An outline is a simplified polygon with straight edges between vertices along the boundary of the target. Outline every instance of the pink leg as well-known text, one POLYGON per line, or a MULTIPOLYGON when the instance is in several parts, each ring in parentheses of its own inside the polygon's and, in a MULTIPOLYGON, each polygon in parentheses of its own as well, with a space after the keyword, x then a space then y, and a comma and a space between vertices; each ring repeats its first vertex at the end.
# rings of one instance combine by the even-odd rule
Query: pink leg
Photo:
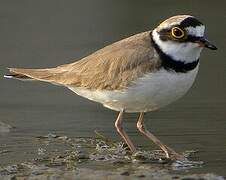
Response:
POLYGON ((145 126, 143 122, 143 118, 144 114, 142 111, 139 115, 137 122, 137 127, 139 131, 143 134, 149 139, 151 140, 163 150, 166 155, 167 158, 179 160, 184 160, 187 159, 183 156, 177 153, 172 149, 168 147, 160 141, 160 140, 147 130, 146 130, 145 126))
POLYGON ((130 140, 128 136, 124 130, 122 126, 122 123, 123 111, 120 111, 118 116, 115 122, 115 126, 118 132, 121 136, 130 149, 133 154, 136 150, 136 149, 131 140, 130 140))

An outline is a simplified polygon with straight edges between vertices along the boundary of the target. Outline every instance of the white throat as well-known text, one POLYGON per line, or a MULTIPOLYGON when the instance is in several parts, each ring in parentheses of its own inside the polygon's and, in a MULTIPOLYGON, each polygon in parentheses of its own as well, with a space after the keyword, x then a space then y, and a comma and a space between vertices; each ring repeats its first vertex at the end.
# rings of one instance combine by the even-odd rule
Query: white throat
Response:
POLYGON ((172 41, 162 41, 159 36, 155 28, 152 33, 153 39, 155 42, 164 53, 168 55, 175 60, 180 61, 186 63, 190 63, 195 61, 200 58, 200 54, 203 48, 199 46, 199 44, 198 43, 194 43, 188 42, 180 43, 172 41))

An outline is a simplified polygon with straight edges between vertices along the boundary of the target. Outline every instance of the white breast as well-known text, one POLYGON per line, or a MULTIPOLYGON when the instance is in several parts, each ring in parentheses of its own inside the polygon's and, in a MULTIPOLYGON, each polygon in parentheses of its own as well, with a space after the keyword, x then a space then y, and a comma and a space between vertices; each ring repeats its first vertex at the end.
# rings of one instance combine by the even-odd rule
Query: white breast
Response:
POLYGON ((89 90, 81 88, 75 87, 67 87, 79 95, 87 98, 94 101, 101 103, 105 106, 113 110, 119 111, 123 109, 127 112, 143 112, 152 111, 169 104, 181 97, 187 92, 192 85, 195 79, 196 75, 198 71, 198 65, 195 69, 186 73, 180 73, 170 72, 163 69, 157 72, 153 73, 149 73, 135 81, 131 86, 126 89, 122 90, 108 91, 110 90, 89 90))

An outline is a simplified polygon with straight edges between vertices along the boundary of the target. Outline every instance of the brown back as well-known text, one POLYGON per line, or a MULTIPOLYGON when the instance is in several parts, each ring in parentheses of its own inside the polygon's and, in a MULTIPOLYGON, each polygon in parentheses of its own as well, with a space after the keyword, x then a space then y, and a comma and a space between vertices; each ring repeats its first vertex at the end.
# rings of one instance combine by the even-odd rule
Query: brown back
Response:
POLYGON ((35 69, 9 69, 14 73, 19 73, 38 80, 61 84, 67 86, 83 87, 89 89, 103 89, 108 90, 121 89, 125 88, 135 80, 140 77, 141 77, 146 73, 151 72, 160 67, 161 62, 158 58, 154 57, 154 50, 151 44, 149 34, 151 32, 143 32, 117 42, 105 47, 86 57, 80 60, 73 63, 69 64, 62 65, 55 68, 33 70, 35 69))

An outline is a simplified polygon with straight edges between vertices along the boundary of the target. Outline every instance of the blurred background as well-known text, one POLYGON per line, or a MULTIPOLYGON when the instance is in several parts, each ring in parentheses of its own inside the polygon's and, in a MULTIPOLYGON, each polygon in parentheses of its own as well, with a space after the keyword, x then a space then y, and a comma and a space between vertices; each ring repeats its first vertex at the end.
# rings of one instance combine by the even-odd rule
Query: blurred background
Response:
MULTIPOLYGON (((4 79, 3 75, 7 73, 6 67, 23 67, 36 68, 51 67, 75 61, 109 44, 134 34, 152 29, 164 19, 176 14, 190 14, 195 16, 206 25, 206 34, 209 40, 217 45, 219 51, 204 50, 201 57, 200 71, 194 85, 187 95, 175 103, 158 111, 146 114, 147 127, 164 142, 180 152, 187 150, 199 150, 198 159, 205 162, 205 167, 191 170, 195 172, 214 172, 225 176, 226 162, 226 61, 225 59, 226 45, 226 1, 220 1, 202 0, 198 1, 192 0, 183 1, 177 0, 166 1, 152 0, 144 0, 140 1, 132 0, 117 1, 109 0, 69 0, 65 1, 57 0, 22 0, 18 1, 8 0, 0 0, 0 7, 0 116, 0 121, 15 127, 8 133, 0 132, 0 151, 7 149, 10 153, 0 154, 1 159, 0 165, 5 165, 26 160, 35 156, 34 151, 38 148, 33 146, 32 141, 34 137, 51 133, 73 137, 92 137, 96 129, 116 140, 121 140, 114 127, 114 121, 117 113, 103 107, 99 104, 89 101, 74 94, 65 88, 39 82, 26 82, 4 79)), ((158 149, 139 134, 135 128, 136 114, 127 114, 124 126, 135 143, 143 149, 158 149)))

